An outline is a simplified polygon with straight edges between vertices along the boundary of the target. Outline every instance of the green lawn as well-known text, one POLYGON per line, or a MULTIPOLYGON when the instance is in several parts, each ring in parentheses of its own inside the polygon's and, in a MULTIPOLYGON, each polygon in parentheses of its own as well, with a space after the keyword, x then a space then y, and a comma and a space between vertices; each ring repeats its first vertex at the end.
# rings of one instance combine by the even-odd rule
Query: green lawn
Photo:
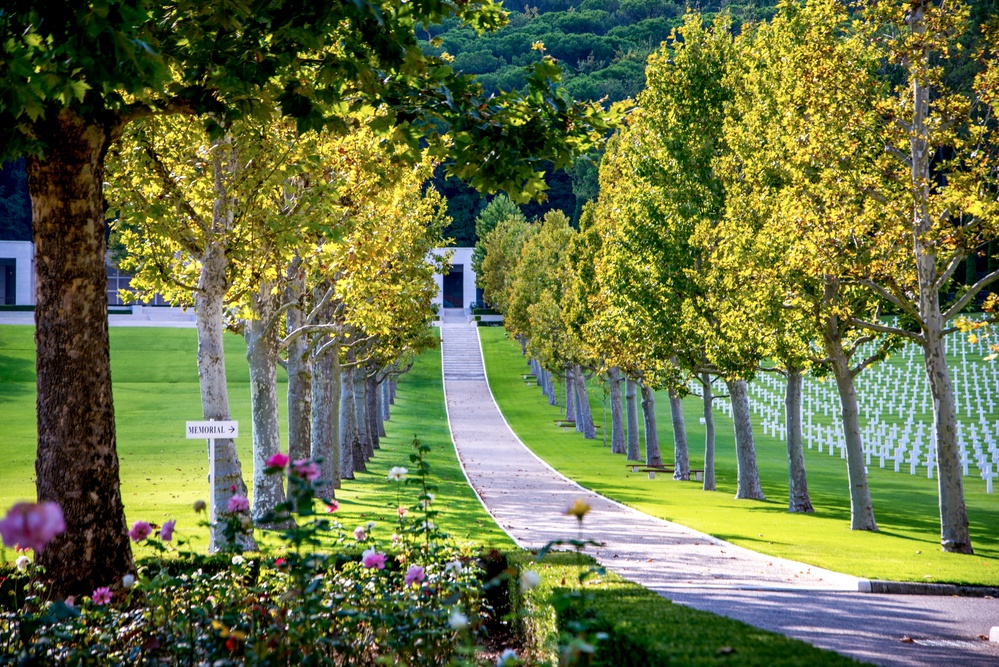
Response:
MULTIPOLYGON (((596 441, 586 441, 573 430, 561 430, 554 424, 561 408, 548 406, 538 387, 527 385, 520 377, 527 370, 518 345, 499 328, 479 328, 491 389, 504 415, 525 444, 554 467, 588 488, 658 517, 677 522, 755 550, 869 578, 999 586, 999 494, 986 495, 982 484, 967 484, 966 493, 975 556, 943 553, 940 548, 936 480, 871 467, 869 477, 879 533, 849 531, 849 500, 845 461, 806 449, 809 490, 816 512, 811 515, 793 515, 786 512, 787 492, 786 444, 755 429, 757 456, 766 502, 735 500, 736 470, 732 421, 716 412, 716 460, 717 492, 703 492, 700 482, 676 482, 664 475, 650 481, 645 474, 627 471, 623 455, 613 455, 603 443, 600 429, 596 441)), ((693 467, 702 467, 704 427, 699 424, 701 401, 692 396, 683 402, 693 467)), ((667 397, 657 395, 657 413, 663 459, 672 461, 672 434, 667 397)), ((596 386, 590 393, 595 422, 601 423, 603 413, 602 391, 596 386)))
MULTIPOLYGON (((192 329, 116 328, 110 329, 112 366, 122 490, 128 523, 140 519, 158 522, 171 518, 178 519, 178 531, 199 549, 207 547, 207 529, 199 527, 190 506, 198 499, 207 498, 207 453, 204 441, 184 439, 184 422, 201 417, 196 361, 196 332, 192 329)), ((458 540, 506 548, 514 545, 483 509, 460 471, 447 426, 441 381, 440 353, 436 350, 423 355, 410 372, 401 379, 396 402, 381 447, 365 472, 336 492, 342 506, 336 516, 350 533, 357 524, 394 518, 395 491, 385 476, 392 465, 407 465, 414 433, 433 447, 429 460, 439 487, 437 502, 442 513, 437 523, 458 540)), ((0 511, 21 500, 34 499, 35 413, 35 384, 33 326, 0 326, 0 403, 4 416, 0 478, 0 511)), ((249 384, 244 342, 236 336, 225 337, 232 417, 243 424, 238 444, 246 481, 252 476, 249 384)))

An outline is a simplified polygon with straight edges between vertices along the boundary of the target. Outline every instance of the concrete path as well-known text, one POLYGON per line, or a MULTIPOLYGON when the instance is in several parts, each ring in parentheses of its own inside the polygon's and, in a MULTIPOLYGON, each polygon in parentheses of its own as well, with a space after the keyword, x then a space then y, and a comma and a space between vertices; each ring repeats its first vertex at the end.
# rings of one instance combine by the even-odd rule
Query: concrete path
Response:
MULTIPOLYGON (((185 311, 179 308, 169 307, 145 307, 140 309, 134 314, 113 314, 108 317, 109 327, 148 327, 171 328, 196 328, 195 316, 193 310, 185 311)), ((34 312, 26 311, 1 311, 0 316, 0 324, 35 325, 34 312)))
POLYGON ((466 475, 487 509, 519 545, 536 549, 551 540, 576 537, 576 520, 561 513, 575 498, 583 498, 593 509, 584 522, 583 537, 604 543, 605 547, 591 551, 606 567, 677 602, 728 616, 866 661, 884 665, 921 665, 937 667, 948 665, 999 665, 999 645, 978 638, 999 622, 999 600, 865 594, 866 581, 808 565, 762 555, 626 507, 576 485, 539 460, 512 433, 495 404, 485 378, 477 332, 462 311, 443 310, 442 333, 445 393, 452 436, 466 475))

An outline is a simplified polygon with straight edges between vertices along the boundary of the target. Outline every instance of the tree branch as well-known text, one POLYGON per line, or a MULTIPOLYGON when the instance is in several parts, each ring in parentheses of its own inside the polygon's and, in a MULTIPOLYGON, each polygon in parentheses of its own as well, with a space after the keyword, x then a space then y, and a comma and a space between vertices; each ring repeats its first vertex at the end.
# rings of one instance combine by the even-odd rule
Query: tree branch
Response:
POLYGON ((999 279, 999 270, 996 270, 984 277, 969 288, 967 292, 950 307, 943 315, 943 321, 948 321, 957 315, 982 289, 998 279, 999 279))
POLYGON ((960 250, 952 257, 952 258, 946 268, 933 283, 932 288, 933 291, 939 291, 953 274, 962 261, 966 258, 966 253, 960 250))
POLYGON ((849 321, 853 325, 870 330, 888 334, 895 334, 913 340, 922 344, 923 340, 923 336, 914 332, 907 331, 899 328, 866 321, 858 318, 851 317, 849 321))

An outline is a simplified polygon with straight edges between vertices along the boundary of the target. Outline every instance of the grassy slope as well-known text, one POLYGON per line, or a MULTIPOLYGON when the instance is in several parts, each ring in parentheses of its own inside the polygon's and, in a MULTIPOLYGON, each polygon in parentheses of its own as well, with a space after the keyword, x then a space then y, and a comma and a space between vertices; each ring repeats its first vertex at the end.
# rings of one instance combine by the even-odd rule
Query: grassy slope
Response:
MULTIPOLYGON (((757 456, 767 502, 735 501, 736 470, 732 421, 716 413, 717 452, 716 456, 717 492, 705 493, 698 482, 678 483, 660 474, 655 481, 626 470, 621 455, 611 455, 600 439, 587 441, 573 431, 561 431, 554 424, 559 408, 549 407, 537 387, 526 386, 519 376, 526 368, 518 346, 499 328, 479 328, 492 390, 505 416, 526 445, 560 471, 592 489, 655 516, 675 521, 755 550, 869 578, 999 585, 999 495, 986 495, 980 485, 967 485, 966 497, 976 555, 966 556, 944 553, 940 550, 936 481, 870 467, 870 483, 879 533, 849 531, 849 501, 844 460, 806 450, 809 489, 816 512, 812 515, 793 515, 786 512, 787 484, 786 444, 755 429, 757 456)), ((687 398, 684 408, 693 468, 703 466, 703 427, 698 423, 701 412, 698 398, 687 398)), ((664 460, 672 460, 672 436, 667 399, 657 396, 657 413, 664 460)), ((590 393, 595 421, 601 422, 603 409, 599 391, 590 393)))
MULTIPOLYGON (((178 529, 196 549, 207 546, 207 529, 198 527, 190 509, 195 500, 207 497, 207 458, 204 441, 184 439, 184 421, 201 417, 196 363, 196 332, 190 329, 111 328, 112 363, 122 487, 128 522, 140 519, 159 522, 172 517, 179 519, 178 529)), ((466 483, 454 455, 444 412, 439 350, 426 354, 401 381, 388 432, 367 473, 361 473, 337 493, 343 507, 336 517, 347 527, 389 516, 395 504, 394 488, 389 487, 386 476, 391 465, 407 465, 412 437, 417 434, 434 447, 430 460, 439 488, 440 525, 458 539, 507 548, 513 544, 487 515, 466 483)), ((0 403, 5 417, 1 429, 0 510, 20 500, 34 499, 35 388, 33 327, 0 325, 0 403)), ((226 346, 232 416, 242 424, 238 445, 246 479, 251 479, 251 441, 248 374, 243 340, 227 335, 226 346)))

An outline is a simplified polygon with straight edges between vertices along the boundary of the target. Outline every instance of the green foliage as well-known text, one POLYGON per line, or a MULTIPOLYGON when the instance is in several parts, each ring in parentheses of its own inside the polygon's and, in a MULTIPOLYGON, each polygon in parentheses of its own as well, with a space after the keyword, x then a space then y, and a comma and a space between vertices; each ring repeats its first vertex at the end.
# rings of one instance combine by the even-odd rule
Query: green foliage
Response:
MULTIPOLYGON (((433 521, 437 515, 426 456, 430 448, 413 439, 414 477, 387 483, 417 486, 407 513, 399 512, 391 540, 381 536, 372 523, 353 537, 365 550, 360 558, 347 559, 317 547, 330 543, 329 534, 339 548, 347 539, 316 498, 306 462, 268 467, 267 474, 288 476, 290 498, 262 521, 287 526, 280 531, 285 547, 276 554, 234 555, 229 567, 178 571, 177 563, 157 559, 140 568, 131 583, 110 582, 104 599, 99 588, 88 598, 68 603, 46 601, 44 585, 34 584, 14 608, 0 615, 0 644, 4 649, 3 663, 133 664, 136 657, 164 663, 205 662, 221 665, 273 665, 300 662, 311 665, 377 664, 386 657, 407 665, 477 665, 464 644, 471 640, 450 618, 458 610, 476 628, 488 612, 482 595, 484 570, 472 554, 453 547, 433 521)), ((147 540, 162 552, 185 546, 181 539, 162 535, 147 540)), ((234 511, 231 523, 238 533, 242 515, 234 511)))
POLYGON ((472 255, 472 268, 477 276, 483 274, 482 263, 485 256, 485 247, 483 243, 487 236, 498 224, 507 219, 520 220, 526 222, 526 218, 518 206, 514 203, 505 194, 498 194, 476 218, 475 223, 475 233, 477 240, 472 255))

